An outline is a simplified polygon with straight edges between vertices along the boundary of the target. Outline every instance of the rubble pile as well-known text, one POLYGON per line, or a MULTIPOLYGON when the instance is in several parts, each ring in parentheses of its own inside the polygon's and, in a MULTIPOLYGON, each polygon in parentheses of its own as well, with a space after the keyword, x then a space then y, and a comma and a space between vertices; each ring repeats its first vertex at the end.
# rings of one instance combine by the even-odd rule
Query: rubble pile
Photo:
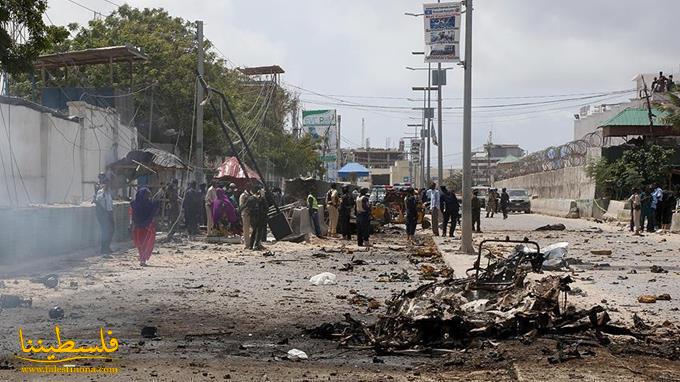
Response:
POLYGON ((605 334, 641 336, 625 328, 611 325, 609 316, 603 307, 597 306, 587 310, 576 310, 571 307, 564 311, 560 309, 559 296, 568 290, 568 284, 572 281, 570 277, 549 276, 537 281, 528 281, 524 285, 501 291, 476 289, 474 279, 451 279, 426 285, 407 293, 403 292, 389 300, 387 314, 373 325, 367 325, 346 315, 347 325, 333 327, 339 331, 329 337, 339 339, 342 346, 370 345, 380 354, 391 354, 404 352, 467 347, 474 338, 504 339, 522 336, 530 337, 549 334, 569 334, 590 332, 602 343, 609 342, 605 334))
MULTIPOLYGON (((409 292, 402 291, 386 302, 387 312, 375 323, 369 324, 356 320, 346 313, 344 322, 322 325, 310 331, 313 337, 338 340, 345 347, 366 347, 374 349, 378 354, 407 354, 417 352, 429 352, 468 347, 476 340, 499 340, 515 338, 529 343, 535 337, 547 336, 559 339, 570 350, 565 353, 575 352, 569 338, 574 338, 598 345, 608 345, 611 341, 609 335, 623 335, 632 340, 645 339, 653 333, 648 329, 640 330, 638 325, 633 329, 613 324, 608 313, 604 307, 597 305, 589 309, 577 309, 566 302, 572 277, 553 275, 540 278, 527 279, 528 271, 540 272, 545 258, 544 252, 528 250, 527 242, 517 246, 510 256, 490 262, 485 268, 480 267, 481 253, 475 266, 473 276, 466 278, 450 278, 422 286, 409 292)), ((550 251, 566 246, 558 245, 550 251)), ((568 355, 555 359, 569 359, 568 355)))

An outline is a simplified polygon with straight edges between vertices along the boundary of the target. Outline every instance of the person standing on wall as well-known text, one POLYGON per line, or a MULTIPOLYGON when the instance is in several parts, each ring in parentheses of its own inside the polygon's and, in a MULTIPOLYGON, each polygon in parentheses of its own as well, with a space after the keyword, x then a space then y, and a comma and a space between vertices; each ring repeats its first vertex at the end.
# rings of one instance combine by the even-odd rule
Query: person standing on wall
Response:
POLYGON ((113 213, 113 205, 112 196, 110 190, 109 180, 104 180, 95 197, 96 215, 100 227, 101 239, 100 254, 108 254, 112 253, 111 244, 115 228, 113 213))
POLYGON ((368 188, 362 188, 359 195, 356 200, 355 206, 356 212, 356 219, 358 235, 358 245, 363 246, 370 247, 369 237, 370 239, 370 214, 371 210, 369 202, 368 192, 368 188))
POLYGON ((338 210, 340 202, 337 189, 337 183, 333 183, 329 186, 331 187, 326 194, 326 205, 328 210, 329 216, 329 236, 335 236, 337 232, 337 228, 339 216, 339 212, 338 210))
POLYGON ((436 188, 436 184, 433 182, 427 192, 427 197, 430 203, 430 208, 432 223, 432 228, 434 236, 439 236, 439 214, 441 210, 440 208, 441 198, 440 192, 436 188))
POLYGON ((501 210, 503 214, 503 218, 504 220, 508 218, 509 194, 508 196, 508 194, 506 188, 502 188, 502 194, 501 192, 500 202, 501 210))
POLYGON ((345 240, 351 240, 351 228, 350 226, 351 212, 355 204, 351 194, 348 186, 342 186, 342 196, 340 200, 339 216, 340 232, 345 240))

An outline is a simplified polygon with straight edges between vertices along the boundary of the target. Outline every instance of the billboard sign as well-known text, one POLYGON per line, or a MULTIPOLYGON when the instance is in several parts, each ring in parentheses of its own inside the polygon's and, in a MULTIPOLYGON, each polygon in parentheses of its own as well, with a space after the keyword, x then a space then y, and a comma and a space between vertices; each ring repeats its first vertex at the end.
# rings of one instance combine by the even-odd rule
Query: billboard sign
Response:
POLYGON ((462 19, 461 14, 461 3, 450 2, 448 3, 438 3, 424 4, 424 24, 426 53, 425 58, 425 62, 431 63, 454 62, 459 61, 460 57, 460 24, 462 19))
POLYGON ((327 170, 326 181, 337 181, 337 152, 339 143, 337 139, 337 114, 336 110, 308 110, 302 112, 302 121, 304 131, 309 134, 318 146, 317 150, 321 161, 324 162, 324 166, 327 170))

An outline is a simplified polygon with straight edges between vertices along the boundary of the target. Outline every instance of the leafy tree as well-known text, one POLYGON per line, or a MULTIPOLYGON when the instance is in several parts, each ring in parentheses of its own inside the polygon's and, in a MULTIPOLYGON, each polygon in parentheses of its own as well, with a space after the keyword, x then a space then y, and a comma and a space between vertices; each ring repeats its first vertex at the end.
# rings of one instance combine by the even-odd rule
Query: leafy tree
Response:
MULTIPOLYGON (((62 86, 113 87, 120 90, 132 88, 136 108, 135 123, 142 135, 154 142, 176 143, 187 156, 192 148, 196 87, 201 85, 197 82, 195 71, 198 51, 195 24, 182 18, 172 16, 162 8, 139 9, 124 5, 103 19, 90 21, 86 27, 70 23, 71 37, 56 47, 55 51, 77 50, 127 44, 139 47, 148 58, 146 62, 134 65, 131 74, 127 64, 113 65, 113 83, 111 83, 108 65, 68 68, 68 76, 64 70, 49 72, 54 82, 61 82, 62 86), (177 137, 163 134, 171 129, 180 133, 177 137), (149 119, 153 120, 152 133, 148 133, 149 119), (153 116, 150 115, 153 92, 153 116)), ((256 157, 264 162, 268 161, 275 172, 288 176, 307 174, 316 168, 318 160, 309 140, 295 140, 284 129, 286 115, 290 112, 293 100, 290 94, 278 86, 255 81, 235 69, 229 69, 224 61, 212 51, 212 44, 207 38, 204 42, 205 62, 205 77, 208 83, 226 94, 238 121, 256 157)), ((215 115, 208 105, 204 110, 204 141, 206 154, 219 157, 233 155, 219 125, 219 117, 228 120, 226 108, 223 115, 215 115)), ((30 87, 26 82, 23 89, 25 95, 30 87)), ((242 145, 238 143, 238 151, 242 154, 242 145)), ((233 132, 232 139, 238 140, 233 132)))
POLYGON ((461 192, 462 188, 463 179, 463 175, 462 171, 456 171, 449 177, 444 180, 444 184, 447 188, 449 190, 454 190, 457 192, 461 192))
POLYGON ((32 67, 34 61, 42 51, 49 49, 52 45, 61 41, 68 37, 68 33, 65 28, 45 25, 42 18, 47 6, 47 0, 2 0, 0 8, 0 66, 1 70, 12 74, 26 72, 32 67))
POLYGON ((633 188, 640 187, 654 183, 662 183, 670 170, 674 150, 656 145, 645 145, 626 150, 620 158, 612 162, 604 158, 589 163, 586 169, 589 176, 596 181, 598 195, 615 199, 624 199, 633 188))

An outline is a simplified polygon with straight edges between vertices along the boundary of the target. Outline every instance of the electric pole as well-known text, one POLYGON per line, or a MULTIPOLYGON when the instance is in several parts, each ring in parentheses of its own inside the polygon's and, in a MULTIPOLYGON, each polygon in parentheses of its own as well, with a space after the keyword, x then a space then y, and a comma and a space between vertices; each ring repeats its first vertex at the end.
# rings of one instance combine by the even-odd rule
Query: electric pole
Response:
MULTIPOLYGON (((203 125, 203 107, 202 103, 204 96, 204 91, 203 87, 197 85, 196 116, 196 142, 195 165, 195 179, 199 184, 205 182, 205 178, 203 170, 204 166, 203 125)), ((203 32, 203 21, 196 21, 197 27, 197 46, 198 50, 197 69, 199 77, 203 77, 204 73, 204 55, 203 32)))
POLYGON ((431 182, 431 145, 432 117, 430 116, 431 110, 431 93, 430 89, 432 86, 432 74, 431 65, 432 64, 428 63, 428 74, 427 107, 428 111, 427 128, 427 176, 426 174, 427 182, 425 187, 428 187, 431 182))
POLYGON ((441 63, 438 63, 438 79, 437 83, 438 93, 438 114, 437 119, 438 123, 438 127, 437 131, 438 135, 438 173, 437 171, 439 185, 441 186, 443 181, 443 137, 442 132, 443 128, 442 113, 442 87, 443 75, 441 63))
POLYGON ((464 106, 463 141, 463 192, 462 243, 461 250, 467 253, 474 253, 472 242, 472 214, 471 205, 472 199, 471 156, 471 114, 472 92, 472 18, 473 4, 472 0, 465 0, 465 17, 466 21, 465 40, 464 83, 464 106))

